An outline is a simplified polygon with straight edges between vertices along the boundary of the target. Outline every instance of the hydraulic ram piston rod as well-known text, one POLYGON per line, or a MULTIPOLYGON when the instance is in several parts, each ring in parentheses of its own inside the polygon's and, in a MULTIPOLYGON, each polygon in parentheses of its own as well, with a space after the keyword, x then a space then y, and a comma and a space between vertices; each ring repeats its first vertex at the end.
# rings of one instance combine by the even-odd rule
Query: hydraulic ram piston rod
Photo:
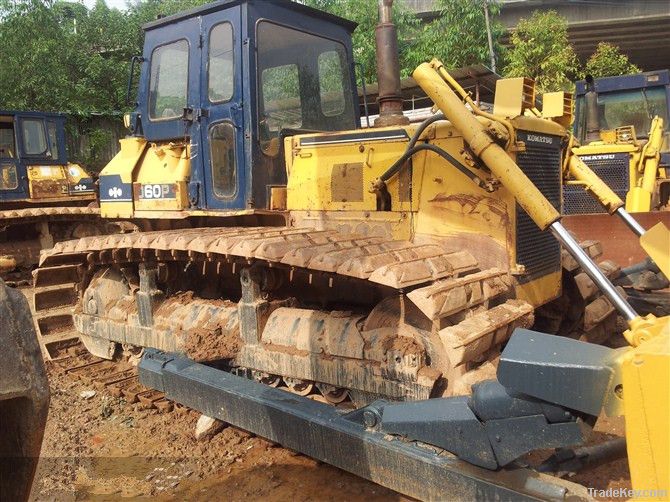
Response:
POLYGON ((633 308, 627 301, 615 288, 609 280, 558 220, 549 226, 553 234, 576 260, 585 272, 595 283, 603 293, 624 317, 629 322, 639 317, 633 308))
POLYGON ((644 228, 633 218, 631 214, 626 211, 623 207, 619 207, 616 211, 617 214, 630 229, 636 234, 640 237, 646 232, 644 228))

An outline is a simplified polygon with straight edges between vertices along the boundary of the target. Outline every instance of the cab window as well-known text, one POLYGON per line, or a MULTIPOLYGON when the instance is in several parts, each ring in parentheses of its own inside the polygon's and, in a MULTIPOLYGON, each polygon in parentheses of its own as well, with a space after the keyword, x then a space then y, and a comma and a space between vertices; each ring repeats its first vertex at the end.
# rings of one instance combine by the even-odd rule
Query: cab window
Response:
POLYGON ((23 142, 23 148, 26 155, 43 155, 47 153, 48 145, 45 132, 43 120, 37 119, 21 119, 21 126, 23 142))
POLYGON ((16 168, 15 164, 0 164, 0 190, 12 190, 18 188, 18 180, 16 168))
POLYGON ((258 119, 259 135, 262 151, 270 156, 279 153, 279 135, 283 129, 299 129, 303 131, 335 131, 355 128, 355 114, 345 46, 339 42, 263 20, 257 27, 257 42, 259 90, 259 115, 258 119))
POLYGON ((223 23, 213 27, 210 33, 210 37, 208 71, 208 93, 210 102, 221 102, 230 100, 233 95, 234 86, 233 49, 233 33, 231 23, 223 23))
POLYGON ((343 113, 345 109, 345 101, 343 81, 343 74, 342 63, 340 54, 336 51, 326 51, 318 55, 318 63, 320 94, 321 109, 324 115, 330 117, 335 117, 343 113))
POLYGON ((231 198, 235 196, 237 190, 236 169, 235 144, 235 130, 232 123, 224 122, 213 125, 210 129, 209 136, 210 154, 214 195, 219 198, 231 198))
POLYGON ((169 44, 158 47, 154 50, 151 57, 150 80, 149 113, 151 120, 164 120, 177 118, 182 116, 183 110, 187 105, 189 46, 187 40, 180 40, 169 44))
POLYGON ((14 131, 13 124, 9 123, 0 123, 0 158, 16 158, 16 152, 14 136, 14 131))
POLYGON ((59 157, 58 139, 57 134, 57 128, 55 122, 47 122, 47 129, 49 141, 51 156, 52 159, 58 159, 59 157))

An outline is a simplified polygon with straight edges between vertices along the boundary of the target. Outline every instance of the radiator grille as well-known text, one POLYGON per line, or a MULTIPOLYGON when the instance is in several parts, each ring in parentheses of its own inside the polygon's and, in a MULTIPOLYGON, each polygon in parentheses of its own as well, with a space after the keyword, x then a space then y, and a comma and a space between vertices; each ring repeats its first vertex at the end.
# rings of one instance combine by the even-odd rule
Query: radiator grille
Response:
MULTIPOLYGON (((561 137, 530 133, 518 132, 518 138, 526 143, 526 151, 517 155, 517 164, 526 175, 538 188, 554 207, 560 211, 562 182, 561 173, 561 137)), ((516 210, 516 263, 525 267, 525 274, 518 277, 519 283, 524 283, 553 272, 560 271, 561 267, 561 246, 549 231, 541 231, 526 212, 517 203, 516 210)))
MULTIPOLYGON (((616 153, 614 154, 607 154, 583 156, 580 158, 624 201, 629 188, 629 155, 625 153, 616 153)), ((579 185, 569 185, 564 188, 563 199, 564 214, 578 214, 601 213, 607 212, 602 206, 579 185)))

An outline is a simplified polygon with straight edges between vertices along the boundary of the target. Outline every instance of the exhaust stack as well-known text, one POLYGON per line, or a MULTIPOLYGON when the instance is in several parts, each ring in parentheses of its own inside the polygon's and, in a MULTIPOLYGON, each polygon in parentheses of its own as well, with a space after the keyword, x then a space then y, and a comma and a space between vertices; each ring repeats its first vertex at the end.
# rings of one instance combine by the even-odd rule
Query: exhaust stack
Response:
POLYGON ((393 125, 403 125, 409 123, 409 119, 402 114, 402 101, 398 52, 397 30, 392 21, 392 8, 393 0, 379 0, 379 21, 375 30, 379 105, 380 111, 379 117, 374 122, 374 127, 381 127, 393 125))
POLYGON ((600 124, 597 100, 597 93, 595 89, 595 83, 593 77, 587 74, 586 79, 585 108, 586 114, 586 143, 600 140, 600 124))

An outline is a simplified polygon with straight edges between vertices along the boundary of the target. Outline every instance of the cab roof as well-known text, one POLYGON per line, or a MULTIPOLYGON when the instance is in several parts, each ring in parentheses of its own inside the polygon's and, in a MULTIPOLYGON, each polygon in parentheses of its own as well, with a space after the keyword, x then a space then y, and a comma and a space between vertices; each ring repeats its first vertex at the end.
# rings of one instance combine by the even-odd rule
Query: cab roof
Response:
POLYGON ((16 116, 18 115, 27 117, 48 118, 65 118, 65 115, 61 113, 53 112, 32 111, 26 110, 27 111, 19 110, 10 110, 0 109, 0 116, 16 116))
MULTIPOLYGON (((257 3, 257 0, 221 0, 169 16, 160 18, 155 21, 145 24, 142 28, 146 31, 171 24, 185 19, 227 9, 232 6, 253 3, 257 3)), ((358 25, 357 23, 349 20, 305 5, 289 0, 271 0, 271 4, 282 6, 331 23, 337 24, 345 28, 352 33, 358 25)))

